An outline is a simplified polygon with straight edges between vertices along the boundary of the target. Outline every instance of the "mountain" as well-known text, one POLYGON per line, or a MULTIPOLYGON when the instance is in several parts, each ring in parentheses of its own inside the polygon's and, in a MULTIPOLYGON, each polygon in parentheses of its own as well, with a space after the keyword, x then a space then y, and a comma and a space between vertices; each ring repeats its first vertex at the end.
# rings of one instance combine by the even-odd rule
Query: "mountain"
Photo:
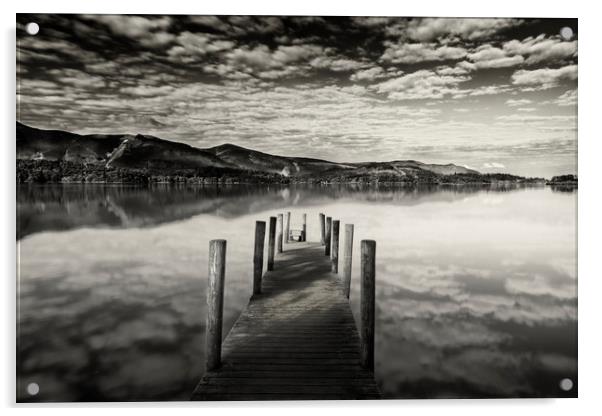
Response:
POLYGON ((350 165, 342 164, 316 159, 277 156, 249 149, 231 144, 224 144, 206 150, 214 154, 221 159, 229 163, 245 170, 275 173, 285 176, 303 176, 310 175, 326 171, 333 168, 340 169, 352 168, 350 165))
POLYGON ((18 167, 23 175, 18 177, 25 181, 35 181, 27 171, 38 168, 53 170, 52 175, 41 175, 48 180, 84 180, 107 181, 112 180, 125 181, 121 175, 107 177, 106 173, 121 169, 148 177, 159 177, 163 178, 176 176, 193 177, 219 177, 225 175, 243 178, 260 174, 265 181, 388 182, 420 182, 437 183, 437 178, 453 175, 464 175, 468 178, 481 175, 477 171, 453 164, 441 165, 424 163, 411 160, 398 160, 387 162, 340 163, 317 159, 274 155, 230 144, 203 149, 146 135, 115 134, 109 135, 101 134, 83 135, 57 130, 42 130, 17 122, 16 135, 18 167), (64 163, 68 164, 69 175, 64 175, 64 163), (84 171, 81 175, 73 174, 79 167, 84 171))
POLYGON ((181 143, 164 140, 152 136, 140 135, 80 135, 58 130, 44 130, 33 128, 17 122, 16 136, 17 146, 17 159, 31 159, 57 161, 65 161, 90 164, 103 164, 108 167, 139 168, 146 168, 150 165, 164 168, 168 167, 187 168, 206 167, 233 168, 235 167, 217 157, 213 153, 181 143))

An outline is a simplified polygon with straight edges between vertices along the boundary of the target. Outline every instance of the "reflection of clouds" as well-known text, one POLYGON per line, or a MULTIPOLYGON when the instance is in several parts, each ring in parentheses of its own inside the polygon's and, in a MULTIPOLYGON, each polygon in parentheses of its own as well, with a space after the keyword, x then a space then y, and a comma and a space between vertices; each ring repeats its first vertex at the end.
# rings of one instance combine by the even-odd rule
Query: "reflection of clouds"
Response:
MULTIPOLYGON (((356 226, 351 303, 357 314, 360 239, 377 239, 377 378, 389 397, 465 397, 557 394, 557 375, 576 375, 574 324, 576 317, 574 195, 537 191, 505 193, 501 204, 483 203, 492 193, 473 193, 462 202, 457 194, 431 193, 412 204, 417 195, 392 193, 393 201, 383 202, 377 192, 358 202, 351 198, 327 199, 322 191, 319 205, 288 205, 295 225, 306 211, 310 240, 320 235, 317 220, 319 211, 356 226), (542 333, 558 334, 557 338, 543 337, 542 333)), ((32 234, 21 241, 20 278, 19 387, 33 379, 41 380, 40 400, 187 398, 202 373, 208 239, 228 239, 226 274, 225 325, 229 329, 250 295, 254 221, 277 213, 273 211, 226 220, 218 209, 213 213, 148 229, 108 230, 79 229, 67 232, 32 234)), ((238 213, 264 209, 268 201, 247 198, 238 213)), ((212 206, 211 197, 201 203, 212 206)), ((289 201, 300 194, 288 195, 289 201)))
POLYGON ((107 348, 112 349, 126 348, 134 343, 140 342, 172 344, 177 340, 176 325, 176 319, 167 322, 154 319, 168 316, 167 314, 154 312, 137 320, 132 320, 120 323, 115 328, 110 331, 88 337, 87 342, 92 349, 103 349, 107 348))
POLYGON ((539 265, 531 263, 524 263, 514 267, 521 272, 516 272, 506 280, 506 287, 509 293, 516 294, 523 294, 537 296, 550 296, 557 299, 575 299, 577 295, 577 288, 573 276, 562 267, 555 267, 549 264, 543 265, 539 265))
POLYGON ((199 369, 199 365, 191 361, 190 357, 177 353, 159 353, 133 349, 129 349, 122 355, 114 354, 102 362, 104 368, 112 368, 114 371, 103 371, 97 376, 95 381, 103 395, 107 397, 122 397, 128 400, 138 397, 159 398, 169 399, 171 394, 177 397, 181 390, 195 388, 182 381, 190 377, 191 368, 199 369))
POLYGON ((568 357, 564 355, 551 353, 553 354, 541 354, 538 358, 542 364, 546 367, 551 369, 556 372, 560 374, 570 374, 575 372, 577 368, 577 361, 576 357, 568 357))
POLYGON ((206 216, 154 229, 106 230, 79 230, 66 233, 43 233, 31 236, 21 242, 19 370, 19 386, 35 375, 40 380, 61 380, 54 392, 42 384, 39 400, 96 400, 187 399, 202 373, 205 315, 205 296, 208 242, 210 238, 223 237, 229 239, 227 267, 224 320, 226 330, 231 326, 249 297, 252 251, 252 233, 239 233, 242 227, 252 230, 253 220, 244 218, 236 224, 206 216))
MULTIPOLYGON (((377 378, 387 397, 468 397, 559 396, 558 377, 576 377, 575 333, 572 329, 577 313, 575 274, 575 236, 573 199, 546 201, 548 194, 540 194, 535 199, 527 193, 523 201, 514 194, 505 194, 503 201, 484 201, 485 195, 437 210, 425 204, 418 210, 405 210, 399 214, 399 225, 371 223, 370 237, 377 239, 377 378)), ((359 288, 359 265, 354 264, 354 277, 352 281, 352 305, 357 315, 359 288)), ((375 209, 373 216, 383 215, 375 209)))
POLYGON ((453 316, 453 319, 448 315, 429 319, 407 319, 400 322, 396 322, 396 326, 399 332, 406 338, 411 339, 415 342, 440 349, 450 348, 459 349, 475 346, 485 346, 498 344, 505 340, 509 340, 510 336, 496 331, 489 330, 487 326, 480 322, 476 322, 457 320, 457 316, 453 316))
POLYGON ((498 320, 516 320, 525 324, 548 323, 576 319, 576 288, 574 280, 561 269, 555 268, 547 264, 519 261, 511 262, 505 261, 503 267, 498 267, 499 259, 494 259, 487 265, 488 258, 477 257, 473 259, 451 257, 445 253, 433 254, 425 257, 405 256, 384 258, 379 265, 380 288, 384 308, 402 309, 404 316, 429 316, 461 310, 476 316, 492 315, 498 320), (399 305, 386 305, 389 298, 394 299, 399 305), (427 293, 430 298, 423 299, 427 293), (416 297, 420 301, 413 301, 416 297))

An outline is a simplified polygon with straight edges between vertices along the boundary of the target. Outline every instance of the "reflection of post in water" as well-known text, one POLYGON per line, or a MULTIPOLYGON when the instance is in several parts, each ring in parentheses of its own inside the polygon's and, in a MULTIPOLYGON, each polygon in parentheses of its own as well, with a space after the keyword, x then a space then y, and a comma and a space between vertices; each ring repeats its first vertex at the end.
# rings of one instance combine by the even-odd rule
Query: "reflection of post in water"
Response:
POLYGON ((319 220, 321 236, 321 244, 324 245, 325 243, 325 215, 322 213, 320 213, 319 216, 319 220))
MULTIPOLYGON (((261 398, 267 400, 332 399, 379 399, 381 394, 374 379, 375 291, 375 241, 362 240, 360 311, 359 328, 355 323, 348 300, 348 282, 337 278, 339 221, 328 217, 328 239, 332 238, 332 259, 322 255, 323 245, 319 242, 300 241, 287 247, 287 251, 278 255, 277 264, 273 263, 274 241, 276 230, 276 217, 270 217, 270 244, 268 248, 268 271, 261 277, 265 221, 256 221, 253 284, 253 296, 222 343, 221 335, 225 273, 225 240, 213 240, 210 247, 209 286, 207 301, 207 353, 206 372, 191 396, 193 400, 251 400, 261 398)), ((345 256, 351 256, 351 249, 345 248, 345 256)), ((347 234, 346 247, 351 247, 347 234)))
POLYGON ((343 263, 343 283, 344 293, 347 299, 349 299, 350 293, 350 286, 352 270, 352 260, 353 244, 354 224, 345 224, 345 241, 343 263))
POLYGON ((332 218, 327 216, 326 221, 326 227, 325 248, 325 254, 326 256, 330 256, 331 246, 331 232, 332 218))
POLYGON ((283 229, 283 214, 278 214, 277 219, 278 217, 278 221, 277 242, 277 252, 282 254, 283 250, 283 240, 284 236, 283 229))
POLYGON ((290 227, 291 213, 289 212, 287 212, 286 220, 285 239, 286 243, 289 243, 290 241, 290 227))

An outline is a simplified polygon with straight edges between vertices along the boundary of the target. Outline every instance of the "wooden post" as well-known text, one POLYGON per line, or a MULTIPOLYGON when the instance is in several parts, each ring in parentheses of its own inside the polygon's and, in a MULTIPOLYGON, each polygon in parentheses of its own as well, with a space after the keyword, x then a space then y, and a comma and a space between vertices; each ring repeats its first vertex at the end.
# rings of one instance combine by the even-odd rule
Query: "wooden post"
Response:
POLYGON ((331 242, 331 232, 332 218, 327 216, 326 221, 326 227, 325 248, 325 254, 326 256, 330 256, 331 242))
POLYGON ((350 293, 350 288, 352 269, 352 260, 353 244, 354 224, 345 224, 345 245, 344 249, 343 280, 343 285, 344 293, 347 299, 349 299, 350 293))
POLYGON ((278 214, 278 224, 277 245, 277 252, 282 254, 283 250, 283 214, 278 214))
POLYGON ((360 304, 360 358, 362 367, 374 372, 374 351, 375 329, 375 258, 376 242, 372 240, 361 240, 361 281, 360 304))
POLYGON ((269 271, 273 270, 274 266, 275 245, 276 227, 276 217, 270 217, 269 230, 268 251, 268 255, 267 270, 269 271))
POLYGON ((207 302, 206 341, 206 368, 208 372, 219 367, 221 363, 221 355, 223 308, 224 288, 226 255, 226 240, 211 240, 209 248, 209 274, 208 279, 207 302))
POLYGON ((286 231, 285 239, 286 243, 289 243, 290 241, 290 225, 291 213, 289 212, 287 212, 286 222, 286 226, 285 233, 286 231))
POLYGON ((261 283, 263 271, 263 258, 265 237, 266 225, 265 221, 256 221, 255 234, 254 254, 253 263, 254 268, 253 283, 253 294, 261 294, 261 283))
POLYGON ((338 273, 339 241, 339 231, 340 221, 335 219, 332 223, 332 239, 331 262, 331 269, 333 273, 338 273))
POLYGON ((325 243, 325 215, 322 213, 319 214, 319 219, 321 235, 321 245, 324 245, 325 243))
POLYGON ((302 214, 303 223, 302 224, 302 237, 304 242, 307 241, 307 216, 304 212, 304 214, 302 214))

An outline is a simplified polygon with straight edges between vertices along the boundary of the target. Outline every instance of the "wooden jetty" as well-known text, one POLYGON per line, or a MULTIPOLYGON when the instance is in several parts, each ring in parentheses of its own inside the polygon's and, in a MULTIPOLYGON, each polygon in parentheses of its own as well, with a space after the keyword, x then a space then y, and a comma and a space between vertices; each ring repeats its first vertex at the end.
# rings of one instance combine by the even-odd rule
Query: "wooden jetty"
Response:
MULTIPOLYGON (((262 275, 264 244, 266 222, 257 221, 253 273, 253 294, 248 304, 222 343, 221 324, 222 317, 226 246, 225 240, 213 240, 210 244, 207 332, 207 344, 206 373, 192 394, 192 400, 306 400, 379 399, 381 395, 373 376, 374 362, 374 333, 375 241, 362 241, 360 323, 358 332, 348 301, 351 260, 351 252, 344 253, 346 276, 342 278, 334 272, 333 257, 324 256, 324 248, 321 242, 292 242, 283 246, 283 252, 277 254, 273 268, 262 275)), ((338 219, 336 225, 336 258, 338 262, 338 219)), ((351 250, 352 242, 346 241, 344 251, 351 250)), ((276 238, 271 228, 268 239, 276 238)), ((275 247, 270 239, 267 246, 275 247)))

